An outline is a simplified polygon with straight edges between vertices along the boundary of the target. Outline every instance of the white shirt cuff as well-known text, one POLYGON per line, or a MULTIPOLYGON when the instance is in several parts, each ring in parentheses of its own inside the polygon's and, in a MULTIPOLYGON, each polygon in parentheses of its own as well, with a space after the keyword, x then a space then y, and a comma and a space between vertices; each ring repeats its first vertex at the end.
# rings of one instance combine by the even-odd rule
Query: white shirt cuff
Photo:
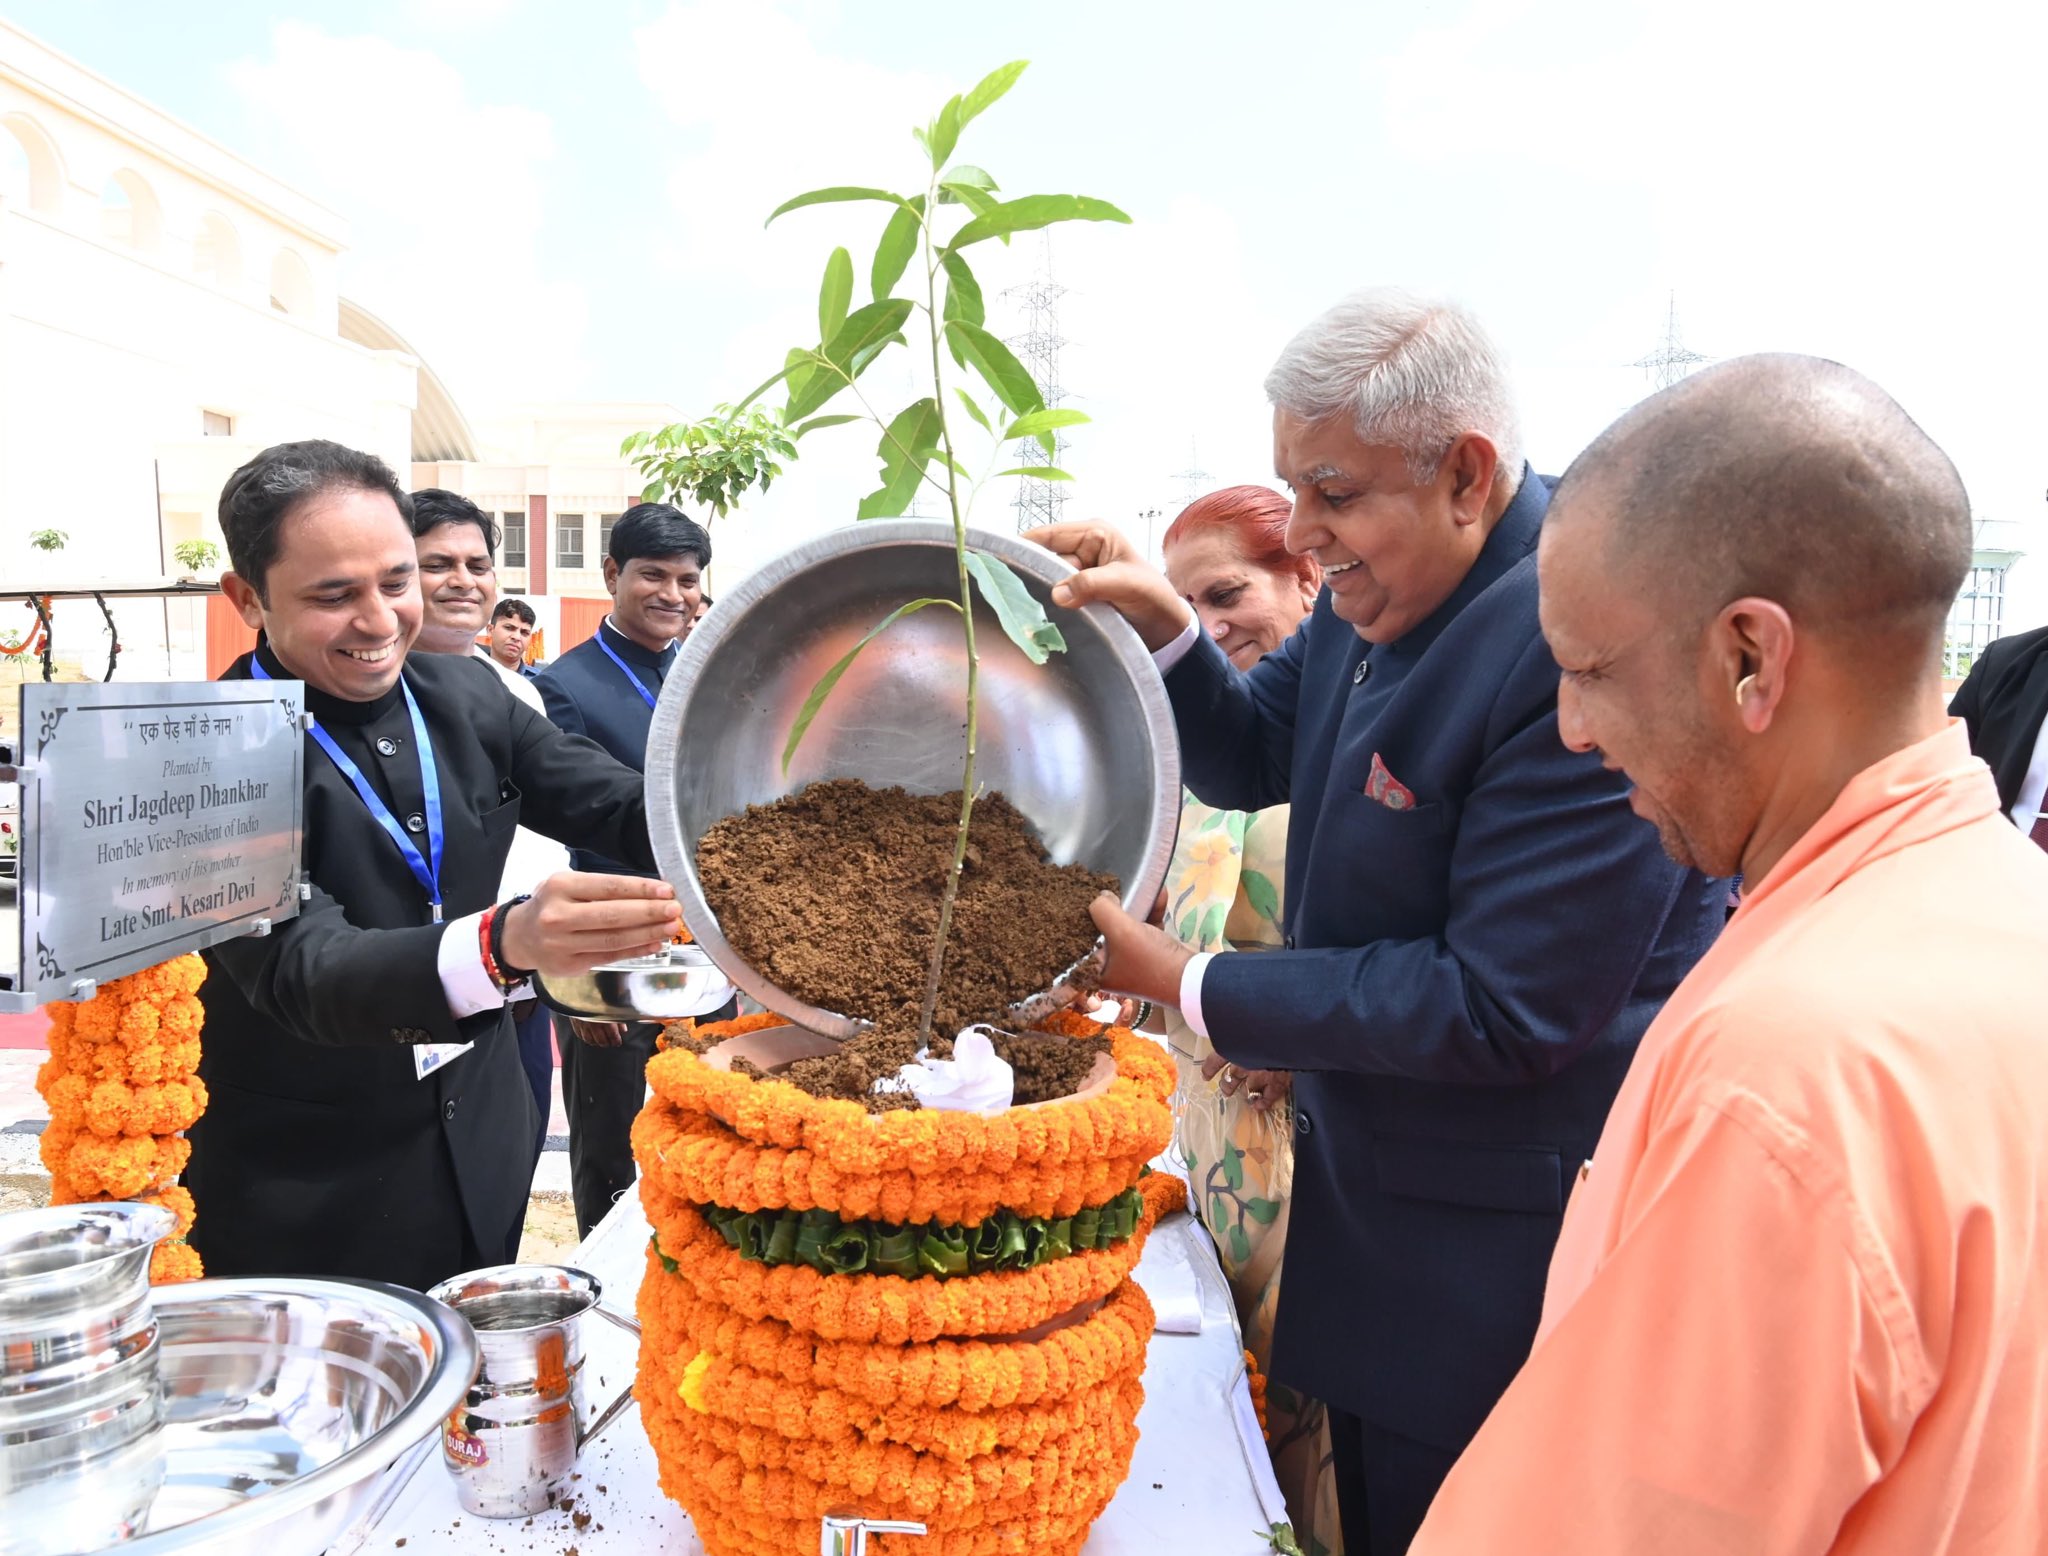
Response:
POLYGON ((485 968, 479 951, 478 926, 483 914, 477 913, 448 923, 437 950, 437 969, 451 1015, 458 1020, 492 1009, 503 1008, 509 995, 498 988, 485 968))
POLYGON ((1191 611, 1189 623, 1177 638, 1153 654, 1155 664, 1162 676, 1170 672, 1192 649, 1198 638, 1200 629, 1199 620, 1191 611))
POLYGON ((1207 966, 1219 952, 1202 952, 1194 955, 1184 967, 1180 978, 1179 999, 1180 1014, 1187 1025, 1204 1040, 1212 1040, 1202 1012, 1200 1000, 1201 983, 1207 966))

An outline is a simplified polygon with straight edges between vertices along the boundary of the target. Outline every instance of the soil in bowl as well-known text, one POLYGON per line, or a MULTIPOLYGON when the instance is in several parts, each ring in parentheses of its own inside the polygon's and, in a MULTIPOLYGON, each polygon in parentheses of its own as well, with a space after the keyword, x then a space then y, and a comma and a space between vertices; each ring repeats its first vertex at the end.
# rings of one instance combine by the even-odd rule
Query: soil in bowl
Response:
MULTIPOLYGON (((960 794, 919 795, 838 778, 723 820, 703 834, 696 864, 705 895, 733 949, 775 984, 814 1006, 868 1019, 874 1030, 825 1059, 802 1061, 783 1076, 810 1090, 827 1077, 797 1074, 808 1066, 831 1066, 839 1078, 828 1095, 850 1095, 864 1067, 868 1080, 893 1073, 913 1057, 931 946, 957 825, 960 794)), ((1044 990, 1091 949, 1097 936, 1087 906, 1100 891, 1119 892, 1117 878, 1051 862, 1024 817, 998 792, 978 800, 950 934, 934 1029, 934 1054, 948 1055, 951 1035, 972 1022, 999 1021, 1011 1004, 1044 990)), ((1081 1044, 1063 1039, 1017 1039, 1019 1103, 1076 1066, 1063 1096, 1083 1082, 1093 1058, 1081 1044)))

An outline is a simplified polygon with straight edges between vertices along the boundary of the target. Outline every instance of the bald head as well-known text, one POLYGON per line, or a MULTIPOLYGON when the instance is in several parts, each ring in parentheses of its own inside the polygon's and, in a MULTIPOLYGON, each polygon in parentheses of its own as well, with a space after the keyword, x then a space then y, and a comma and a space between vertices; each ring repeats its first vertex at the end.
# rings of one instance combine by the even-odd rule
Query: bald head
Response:
POLYGON ((1617 574, 1638 580, 1687 625, 1706 619, 1731 600, 1751 595, 1777 602, 1807 631, 1824 637, 1897 637, 1913 648, 1938 646, 1945 618, 1972 560, 1972 532, 1967 495, 1951 462, 1894 400, 1863 377, 1832 361, 1790 355, 1758 355, 1720 363, 1640 403, 1600 436, 1571 467, 1554 496, 1547 525, 1597 522, 1606 526, 1605 549, 1617 574))

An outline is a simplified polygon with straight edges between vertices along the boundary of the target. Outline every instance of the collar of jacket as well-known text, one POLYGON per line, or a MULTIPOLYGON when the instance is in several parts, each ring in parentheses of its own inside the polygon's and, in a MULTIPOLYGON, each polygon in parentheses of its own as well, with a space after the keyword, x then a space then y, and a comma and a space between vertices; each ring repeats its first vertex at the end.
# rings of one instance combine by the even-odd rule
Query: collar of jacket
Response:
MULTIPOLYGON (((397 682, 384 693, 372 701, 360 702, 346 700, 308 685, 306 689, 308 711, 323 724, 361 726, 374 722, 398 703, 403 695, 397 682)), ((259 659, 272 676, 281 679, 299 679, 296 673, 286 668, 276 657, 266 640, 260 639, 253 657, 259 659)))
POLYGON ((1549 485, 1525 463, 1518 491, 1496 523, 1464 578, 1438 609, 1397 640, 1385 645, 1386 650, 1411 657, 1422 654, 1466 606, 1535 549, 1549 498, 1549 485))
POLYGON ((606 643, 628 662, 652 670, 664 671, 673 660, 678 648, 678 642, 673 640, 660 652, 650 651, 615 628, 609 614, 600 622, 599 631, 606 643))

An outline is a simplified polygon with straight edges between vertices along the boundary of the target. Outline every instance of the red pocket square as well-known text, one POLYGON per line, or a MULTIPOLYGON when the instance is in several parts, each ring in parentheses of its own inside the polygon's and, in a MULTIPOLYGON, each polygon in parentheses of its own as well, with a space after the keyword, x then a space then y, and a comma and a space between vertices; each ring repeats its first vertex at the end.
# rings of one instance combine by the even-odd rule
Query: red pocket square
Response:
POLYGON ((1366 796, 1390 809, 1403 810, 1414 808, 1415 802, 1413 792, 1393 777, 1379 754, 1375 751, 1365 791, 1366 796))

